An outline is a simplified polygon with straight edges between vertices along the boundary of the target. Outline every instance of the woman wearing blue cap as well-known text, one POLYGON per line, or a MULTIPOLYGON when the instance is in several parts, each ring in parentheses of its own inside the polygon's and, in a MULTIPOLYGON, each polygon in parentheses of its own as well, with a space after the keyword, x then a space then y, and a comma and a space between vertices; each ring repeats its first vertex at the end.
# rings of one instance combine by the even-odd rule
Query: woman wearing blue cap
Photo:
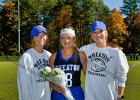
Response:
POLYGON ((46 42, 48 38, 47 34, 48 34, 45 28, 46 27, 40 26, 42 25, 38 25, 34 27, 33 27, 31 31, 31 35, 33 44, 33 47, 29 49, 24 53, 23 54, 20 59, 18 65, 18 79, 17 77, 18 84, 19 100, 50 100, 50 91, 49 82, 45 79, 39 76, 38 77, 39 72, 43 70, 44 68, 44 67, 48 66, 48 60, 51 55, 51 53, 43 49, 46 44, 46 42))
MULTIPOLYGON (((59 68, 64 71, 67 77, 67 86, 70 90, 74 98, 74 100, 84 100, 84 95, 83 91, 81 87, 81 79, 80 81, 81 73, 81 69, 85 75, 87 62, 86 56, 84 52, 79 52, 76 46, 75 45, 76 39, 75 35, 75 31, 70 26, 66 26, 68 27, 62 29, 60 35, 60 42, 62 46, 62 49, 59 50, 53 54, 52 55, 50 58, 50 67, 53 68, 59 68)), ((64 91, 65 90, 60 87, 53 84, 51 84, 51 86, 53 90, 51 96, 51 100, 68 100, 63 96, 64 91)))
POLYGON ((91 29, 90 27, 91 34, 91 38, 96 42, 84 46, 80 48, 80 50, 85 52, 87 57, 88 62, 87 73, 86 71, 85 90, 85 100, 122 100, 124 97, 125 82, 126 82, 128 70, 129 68, 125 54, 122 51, 120 47, 111 44, 107 41, 108 35, 108 31, 107 33, 106 25, 101 21, 95 21, 95 22, 91 24, 91 29))

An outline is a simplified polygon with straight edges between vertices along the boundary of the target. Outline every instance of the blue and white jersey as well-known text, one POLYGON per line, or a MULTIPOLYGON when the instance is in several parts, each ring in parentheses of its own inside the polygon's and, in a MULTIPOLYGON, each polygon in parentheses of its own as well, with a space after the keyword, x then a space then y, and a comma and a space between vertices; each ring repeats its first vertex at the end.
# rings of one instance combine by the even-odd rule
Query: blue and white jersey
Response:
POLYGON ((74 54, 74 52, 72 56, 67 59, 64 59, 62 56, 61 50, 57 50, 59 51, 57 52, 54 64, 56 68, 59 68, 64 71, 67 76, 67 86, 70 87, 80 86, 81 82, 80 79, 81 73, 82 65, 79 54, 78 56, 78 60, 76 61, 74 57, 75 57, 74 54))

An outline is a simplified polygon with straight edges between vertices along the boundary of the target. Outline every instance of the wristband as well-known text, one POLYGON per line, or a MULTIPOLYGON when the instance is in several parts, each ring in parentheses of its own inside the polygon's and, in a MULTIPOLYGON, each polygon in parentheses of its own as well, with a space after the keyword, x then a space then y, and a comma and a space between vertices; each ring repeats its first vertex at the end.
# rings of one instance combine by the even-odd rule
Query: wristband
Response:
POLYGON ((122 95, 118 95, 117 97, 123 100, 124 98, 124 96, 122 95))

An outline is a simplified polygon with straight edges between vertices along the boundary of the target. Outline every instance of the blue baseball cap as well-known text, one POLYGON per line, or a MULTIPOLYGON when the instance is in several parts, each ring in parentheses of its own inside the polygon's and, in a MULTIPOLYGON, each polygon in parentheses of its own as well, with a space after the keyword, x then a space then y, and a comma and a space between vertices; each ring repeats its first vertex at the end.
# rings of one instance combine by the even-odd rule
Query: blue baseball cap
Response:
POLYGON ((41 25, 36 25, 38 26, 33 27, 31 31, 31 37, 34 37, 35 35, 35 37, 39 35, 39 33, 43 32, 47 34, 49 33, 47 32, 45 27, 41 25))
POLYGON ((91 24, 90 31, 91 33, 97 29, 106 30, 106 25, 101 21, 95 21, 95 22, 91 24))

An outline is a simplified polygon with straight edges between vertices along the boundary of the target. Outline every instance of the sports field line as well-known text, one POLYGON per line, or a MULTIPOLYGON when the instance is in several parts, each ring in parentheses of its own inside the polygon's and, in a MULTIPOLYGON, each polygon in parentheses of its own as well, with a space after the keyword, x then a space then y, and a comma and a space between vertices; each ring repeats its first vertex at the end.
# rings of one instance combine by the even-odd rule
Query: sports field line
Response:
POLYGON ((140 62, 138 62, 134 64, 129 67, 129 71, 130 71, 136 66, 140 64, 140 62))

